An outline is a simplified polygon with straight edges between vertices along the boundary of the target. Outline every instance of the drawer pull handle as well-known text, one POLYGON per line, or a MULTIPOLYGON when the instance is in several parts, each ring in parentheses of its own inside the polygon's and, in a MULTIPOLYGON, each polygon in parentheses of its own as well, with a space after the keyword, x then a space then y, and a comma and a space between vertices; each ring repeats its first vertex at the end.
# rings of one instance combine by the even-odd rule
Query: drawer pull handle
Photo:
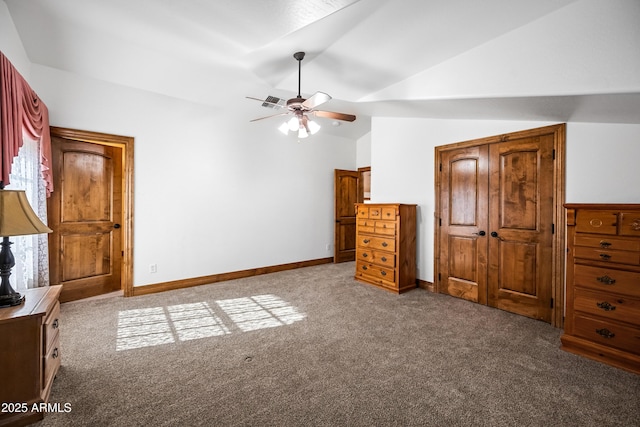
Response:
POLYGON ((363 253, 362 255, 365 259, 366 257, 367 259, 368 255, 367 253, 363 253))
POLYGON ((604 260, 609 260, 611 257, 611 255, 607 254, 602 254, 598 255, 604 260))
POLYGON ((612 332, 605 328, 601 328, 603 329, 596 329, 596 333, 600 335, 605 338, 610 339, 615 337, 615 333, 612 332))
POLYGON ((52 358, 54 359, 58 358, 59 354, 58 348, 57 347, 53 350, 52 354, 52 358))
POLYGON ((601 248, 607 248, 611 246, 612 244, 610 242, 604 241, 600 241, 599 245, 600 245, 601 248))
POLYGON ((387 247, 388 246, 387 242, 383 242, 382 245, 383 247, 387 247))
POLYGON ((604 276, 598 277, 597 276, 597 281, 607 285, 612 285, 616 283, 616 280, 612 278, 607 275, 604 276))
POLYGON ((386 262, 387 260, 388 259, 384 256, 380 258, 382 259, 381 260, 382 262, 386 262))
POLYGON ((51 328, 56 329, 59 327, 59 320, 57 318, 53 321, 52 326, 53 327, 51 328))
POLYGON ((386 271, 381 271, 381 275, 384 276, 388 275, 387 274, 386 271))
POLYGON ((362 266, 363 271, 364 270, 367 270, 368 269, 367 266, 362 266))
POLYGON ((631 225, 632 230, 637 231, 639 231, 640 229, 640 219, 636 219, 631 225))
POLYGON ((598 302, 597 305, 600 308, 605 311, 612 311, 616 309, 616 306, 612 305, 609 303, 605 301, 606 302, 598 302))
POLYGON ((365 239, 364 238, 363 243, 366 244, 370 243, 370 240, 369 239, 365 239))

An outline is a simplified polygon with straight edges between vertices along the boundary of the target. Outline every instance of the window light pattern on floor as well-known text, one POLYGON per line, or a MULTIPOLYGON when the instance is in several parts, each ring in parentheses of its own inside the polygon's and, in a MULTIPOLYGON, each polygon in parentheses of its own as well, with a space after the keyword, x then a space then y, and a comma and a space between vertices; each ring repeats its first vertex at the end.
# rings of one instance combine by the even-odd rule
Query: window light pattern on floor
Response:
POLYGON ((205 302, 119 311, 116 351, 120 351, 212 337, 230 334, 234 329, 243 332, 288 325, 303 319, 307 316, 276 295, 259 295, 253 296, 215 301, 219 312, 205 302), (222 318, 228 319, 232 325, 227 326, 222 318))

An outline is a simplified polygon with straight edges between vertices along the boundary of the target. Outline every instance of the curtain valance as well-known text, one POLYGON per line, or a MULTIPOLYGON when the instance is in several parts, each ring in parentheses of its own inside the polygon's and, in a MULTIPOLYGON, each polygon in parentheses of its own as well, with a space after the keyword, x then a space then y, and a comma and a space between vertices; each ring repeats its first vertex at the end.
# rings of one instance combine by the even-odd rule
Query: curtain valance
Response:
POLYGON ((38 140, 40 144, 40 160, 42 175, 46 185, 47 197, 53 190, 53 185, 51 167, 51 144, 48 111, 47 107, 6 57, 0 51, 0 112, 1 172, 1 179, 5 186, 9 184, 11 168, 13 160, 23 143, 23 134, 34 140, 38 140))

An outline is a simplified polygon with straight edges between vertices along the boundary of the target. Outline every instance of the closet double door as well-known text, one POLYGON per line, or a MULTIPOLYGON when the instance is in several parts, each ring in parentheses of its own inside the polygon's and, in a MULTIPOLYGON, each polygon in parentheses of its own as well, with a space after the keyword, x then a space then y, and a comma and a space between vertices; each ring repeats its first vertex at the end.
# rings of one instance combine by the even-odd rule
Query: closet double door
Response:
POLYGON ((437 288, 439 292, 548 322, 552 319, 553 295, 554 189, 554 133, 540 135, 504 137, 496 142, 439 150, 439 204, 438 209, 439 259, 437 288))

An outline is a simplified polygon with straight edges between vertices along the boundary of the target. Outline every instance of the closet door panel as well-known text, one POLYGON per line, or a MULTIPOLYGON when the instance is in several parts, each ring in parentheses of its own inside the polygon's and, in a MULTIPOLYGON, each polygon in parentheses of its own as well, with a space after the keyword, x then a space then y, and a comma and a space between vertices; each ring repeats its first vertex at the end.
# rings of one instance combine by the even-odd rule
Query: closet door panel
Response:
POLYGON ((551 288, 548 283, 552 275, 553 207, 553 136, 545 135, 492 144, 489 151, 491 169, 489 186, 490 190, 489 205, 489 228, 488 305, 549 322, 551 318, 551 288))
POLYGON ((487 255, 487 234, 488 164, 488 150, 487 145, 467 148, 456 149, 442 153, 442 187, 440 204, 442 208, 440 268, 442 278, 440 292, 486 305, 487 255))

